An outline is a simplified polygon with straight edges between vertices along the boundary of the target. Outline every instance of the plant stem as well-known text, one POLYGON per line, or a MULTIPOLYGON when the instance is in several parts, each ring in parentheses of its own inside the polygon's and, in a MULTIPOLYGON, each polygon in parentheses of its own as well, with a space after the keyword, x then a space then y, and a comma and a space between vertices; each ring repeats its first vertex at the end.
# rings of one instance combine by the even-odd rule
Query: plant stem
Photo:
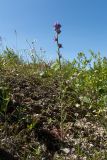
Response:
POLYGON ((59 44, 58 33, 57 34, 57 46, 58 50, 57 51, 58 55, 58 59, 60 67, 60 71, 61 69, 61 60, 60 49, 58 45, 59 44))

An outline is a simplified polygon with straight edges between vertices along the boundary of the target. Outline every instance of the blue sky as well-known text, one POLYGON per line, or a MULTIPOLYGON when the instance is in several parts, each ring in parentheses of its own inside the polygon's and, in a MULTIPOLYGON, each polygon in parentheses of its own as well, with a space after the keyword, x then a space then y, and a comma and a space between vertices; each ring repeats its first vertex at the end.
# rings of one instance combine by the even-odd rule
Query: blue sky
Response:
POLYGON ((53 40, 54 36, 53 24, 58 20, 62 25, 62 32, 60 36, 60 41, 63 45, 63 49, 60 50, 65 58, 70 59, 74 58, 77 54, 77 53, 82 51, 88 55, 91 48, 96 54, 99 50, 102 56, 106 56, 107 50, 107 0, 0 0, 0 35, 2 38, 2 44, 6 45, 9 47, 20 49, 29 48, 28 44, 26 42, 26 38, 30 43, 35 39, 37 40, 36 45, 37 51, 41 46, 46 52, 46 57, 50 59, 56 57, 56 46, 53 40), (17 46, 16 43, 16 37, 14 31, 15 29, 17 32, 17 46))

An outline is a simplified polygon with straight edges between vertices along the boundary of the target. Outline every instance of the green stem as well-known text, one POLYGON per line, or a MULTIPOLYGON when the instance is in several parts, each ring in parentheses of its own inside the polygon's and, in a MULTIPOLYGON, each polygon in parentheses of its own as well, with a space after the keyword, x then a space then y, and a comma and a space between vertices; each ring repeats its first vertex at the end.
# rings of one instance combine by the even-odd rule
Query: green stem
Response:
POLYGON ((59 44, 58 33, 57 34, 57 46, 58 50, 57 51, 58 55, 58 59, 60 67, 60 71, 61 69, 61 58, 60 53, 60 49, 58 45, 59 44))

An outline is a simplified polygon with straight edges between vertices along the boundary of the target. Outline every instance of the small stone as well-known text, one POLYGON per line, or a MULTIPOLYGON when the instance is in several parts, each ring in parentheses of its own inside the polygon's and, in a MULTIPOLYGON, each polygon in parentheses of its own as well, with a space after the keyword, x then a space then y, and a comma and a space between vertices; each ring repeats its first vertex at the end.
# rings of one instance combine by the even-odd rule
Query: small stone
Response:
POLYGON ((61 149, 67 154, 71 151, 70 150, 69 148, 63 148, 65 149, 61 149))

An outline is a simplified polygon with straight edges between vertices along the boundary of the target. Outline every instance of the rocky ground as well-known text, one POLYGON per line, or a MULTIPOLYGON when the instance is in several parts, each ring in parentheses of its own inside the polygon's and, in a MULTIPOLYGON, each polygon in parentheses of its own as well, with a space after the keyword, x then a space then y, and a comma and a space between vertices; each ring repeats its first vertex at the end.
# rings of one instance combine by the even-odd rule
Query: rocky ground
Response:
MULTIPOLYGON (((0 147, 11 153, 12 155, 20 160, 40 160, 44 159, 67 160, 107 160, 107 130, 98 119, 91 110, 86 110, 81 106, 83 105, 79 99, 77 94, 72 98, 75 100, 74 103, 67 105, 67 98, 65 99, 65 103, 63 103, 64 107, 64 111, 66 116, 61 129, 61 103, 59 100, 59 82, 58 78, 41 78, 38 76, 34 76, 28 77, 17 74, 12 75, 4 76, 1 82, 1 88, 3 85, 9 88, 9 94, 10 100, 7 109, 5 113, 0 115, 0 147), (49 155, 46 155, 46 143, 45 143, 36 137, 34 131, 33 126, 38 120, 38 119, 43 117, 46 120, 42 122, 42 130, 50 132, 50 135, 53 131, 55 136, 63 141, 66 145, 60 147, 60 152, 56 150, 53 157, 47 153, 49 155)), ((74 95, 74 91, 70 91, 68 97, 74 95)), ((40 133, 41 129, 38 133, 40 133)))

